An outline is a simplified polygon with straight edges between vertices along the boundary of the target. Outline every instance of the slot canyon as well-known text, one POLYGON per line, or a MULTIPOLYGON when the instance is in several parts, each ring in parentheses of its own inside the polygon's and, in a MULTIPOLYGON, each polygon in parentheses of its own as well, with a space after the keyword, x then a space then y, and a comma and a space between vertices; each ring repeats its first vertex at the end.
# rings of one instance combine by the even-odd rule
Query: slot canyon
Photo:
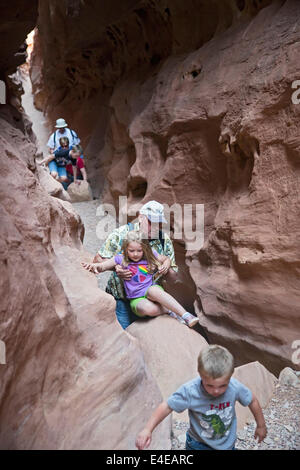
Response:
MULTIPOLYGON (((300 206, 299 202, 300 160, 300 45, 300 1, 294 0, 62 0, 5 0, 1 9, 0 82, 5 85, 5 96, 0 105, 0 221, 1 302, 0 341, 5 347, 5 360, 0 361, 0 449, 135 449, 135 438, 157 405, 183 383, 197 375, 197 356, 206 343, 226 346, 236 358, 236 373, 267 405, 281 370, 288 367, 299 371, 300 325, 300 206), (171 221, 170 232, 179 269, 179 281, 167 289, 199 319, 200 328, 189 329, 165 315, 149 320, 135 322, 123 331, 115 316, 115 299, 105 291, 106 277, 99 286, 96 277, 82 268, 80 262, 91 261, 105 239, 96 238, 97 206, 110 203, 118 214, 121 196, 126 196, 128 210, 133 214, 145 203, 154 199, 169 207, 189 208, 190 225, 197 228, 195 206, 204 205, 204 241, 198 249, 189 249, 183 220, 171 221), (91 196, 89 203, 73 203, 62 187, 38 164, 57 119, 63 117, 81 138, 91 196), (35 118, 24 110, 24 73, 30 90, 26 92, 41 117, 35 118), (26 36, 34 30, 31 56, 27 59, 26 36), (92 211, 93 229, 84 220, 86 206, 92 211), (86 242, 89 230, 94 232, 94 246, 90 250, 86 242), (42 137, 33 126, 44 125, 42 137), (183 235, 174 239, 176 229, 183 235)), ((172 417, 167 418, 154 432, 151 449, 171 449, 172 417)), ((240 427, 246 422, 246 412, 239 407, 240 427)))

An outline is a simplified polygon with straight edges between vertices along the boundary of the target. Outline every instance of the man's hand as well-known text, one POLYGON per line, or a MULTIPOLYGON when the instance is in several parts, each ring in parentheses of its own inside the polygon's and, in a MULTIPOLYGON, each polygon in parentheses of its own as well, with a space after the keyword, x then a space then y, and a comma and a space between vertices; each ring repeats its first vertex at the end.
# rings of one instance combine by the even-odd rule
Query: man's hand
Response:
POLYGON ((115 269, 117 276, 124 280, 130 280, 132 278, 133 274, 129 269, 123 268, 122 269, 121 265, 116 265, 115 269))
POLYGON ((161 275, 166 275, 168 272, 170 268, 171 264, 171 262, 169 258, 167 258, 162 264, 159 268, 158 271, 161 275))

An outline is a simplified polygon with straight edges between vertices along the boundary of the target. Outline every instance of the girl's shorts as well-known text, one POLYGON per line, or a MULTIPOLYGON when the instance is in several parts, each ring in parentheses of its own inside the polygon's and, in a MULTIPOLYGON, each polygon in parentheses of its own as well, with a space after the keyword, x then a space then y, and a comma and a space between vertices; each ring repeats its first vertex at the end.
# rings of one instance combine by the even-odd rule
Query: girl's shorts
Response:
MULTIPOLYGON (((136 308, 139 302, 144 299, 147 299, 147 295, 148 289, 144 296, 138 297, 139 298, 129 299, 130 303, 130 306, 132 310, 137 316, 142 317, 138 312, 136 308)), ((157 284, 155 284, 155 285, 163 290, 164 290, 163 287, 157 284)), ((151 285, 150 287, 152 287, 151 285)))
POLYGON ((50 162, 49 163, 48 165, 50 172, 54 172, 58 173, 59 177, 67 177, 67 174, 66 167, 62 167, 58 166, 54 160, 50 162))

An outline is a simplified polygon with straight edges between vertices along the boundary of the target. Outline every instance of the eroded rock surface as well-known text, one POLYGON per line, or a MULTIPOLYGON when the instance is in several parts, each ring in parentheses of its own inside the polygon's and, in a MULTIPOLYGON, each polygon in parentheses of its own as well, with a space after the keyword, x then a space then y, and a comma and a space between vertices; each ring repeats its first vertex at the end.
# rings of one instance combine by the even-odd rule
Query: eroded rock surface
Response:
MULTIPOLYGON (((1 305, 0 338, 6 348, 5 364, 0 364, 0 448, 5 449, 135 449, 134 441, 143 416, 148 416, 162 398, 155 381, 145 365, 142 354, 135 341, 122 330, 115 318, 115 300, 98 288, 96 278, 80 267, 80 261, 91 257, 82 248, 83 224, 70 203, 48 195, 39 182, 35 160, 36 148, 25 128, 22 115, 9 106, 2 106, 0 116, 0 142, 1 172, 0 179, 1 241, 0 252, 1 270, 0 285, 1 305)), ((157 448, 169 448, 170 422, 166 422, 152 444, 157 448)))

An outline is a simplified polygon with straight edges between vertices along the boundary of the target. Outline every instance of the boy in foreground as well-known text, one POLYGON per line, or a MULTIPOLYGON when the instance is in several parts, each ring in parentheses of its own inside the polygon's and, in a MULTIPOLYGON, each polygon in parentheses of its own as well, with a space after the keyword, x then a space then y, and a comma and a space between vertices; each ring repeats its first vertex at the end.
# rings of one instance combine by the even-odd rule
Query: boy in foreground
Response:
POLYGON ((198 360, 198 377, 184 384, 172 395, 165 401, 160 404, 153 413, 145 427, 138 435, 136 439, 136 445, 139 450, 149 447, 151 441, 152 433, 156 426, 174 410, 179 413, 188 408, 190 424, 186 439, 186 450, 233 450, 236 438, 237 421, 235 411, 235 402, 239 401, 243 406, 249 406, 257 425, 254 436, 260 442, 266 437, 267 433, 264 417, 258 400, 250 390, 232 376, 234 369, 234 358, 226 348, 216 345, 211 345, 201 351, 198 360))

